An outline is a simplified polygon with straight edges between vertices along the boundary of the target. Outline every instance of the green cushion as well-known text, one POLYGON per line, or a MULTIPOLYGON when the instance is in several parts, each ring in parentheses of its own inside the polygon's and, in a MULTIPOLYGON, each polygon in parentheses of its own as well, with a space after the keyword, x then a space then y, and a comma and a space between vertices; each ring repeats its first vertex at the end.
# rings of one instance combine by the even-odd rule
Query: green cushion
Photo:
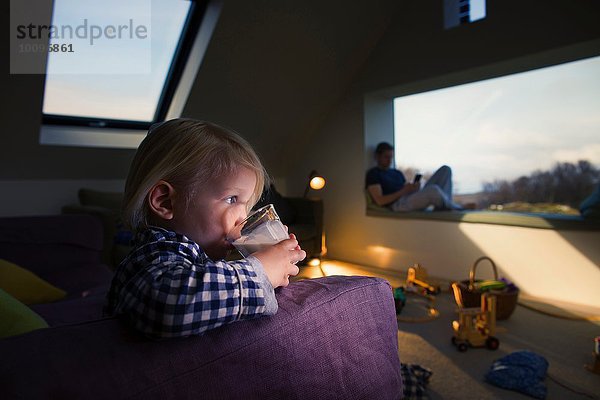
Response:
POLYGON ((100 191, 89 189, 81 188, 78 193, 80 204, 86 206, 94 206, 103 207, 111 210, 120 211, 123 198, 123 193, 117 192, 108 192, 100 191))
POLYGON ((365 197, 366 201, 367 209, 369 209, 377 211, 391 211, 389 208, 377 205, 373 199, 368 191, 369 190, 365 190, 365 197))
POLYGON ((37 314, 13 297, 8 294, 4 290, 0 289, 0 338, 4 338, 43 328, 47 328, 48 324, 37 314))
POLYGON ((47 303, 59 300, 66 296, 66 292, 56 287, 45 281, 33 273, 11 262, 0 259, 0 288, 21 302, 27 304, 47 303))

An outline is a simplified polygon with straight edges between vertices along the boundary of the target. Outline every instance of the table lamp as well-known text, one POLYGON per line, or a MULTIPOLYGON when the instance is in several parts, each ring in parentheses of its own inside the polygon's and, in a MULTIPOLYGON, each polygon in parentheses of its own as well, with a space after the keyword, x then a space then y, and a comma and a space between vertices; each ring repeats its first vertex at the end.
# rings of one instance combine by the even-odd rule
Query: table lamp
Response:
POLYGON ((324 178, 317 173, 317 171, 313 170, 309 175, 308 183, 307 184, 305 189, 304 196, 305 198, 308 194, 310 189, 316 190, 320 190, 325 186, 326 182, 324 178))

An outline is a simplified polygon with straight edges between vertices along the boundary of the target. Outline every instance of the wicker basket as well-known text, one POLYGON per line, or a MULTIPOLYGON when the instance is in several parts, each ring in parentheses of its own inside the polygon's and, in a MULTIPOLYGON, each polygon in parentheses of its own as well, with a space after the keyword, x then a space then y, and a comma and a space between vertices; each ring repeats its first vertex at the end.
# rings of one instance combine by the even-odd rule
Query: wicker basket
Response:
MULTIPOLYGON (((457 282, 457 286, 459 293, 455 293, 455 297, 458 304, 464 307, 480 307, 482 291, 475 288, 474 283, 482 281, 474 279, 477 267, 480 262, 485 260, 489 261, 493 269, 494 275, 494 279, 498 281, 498 274, 496 266, 491 258, 484 256, 476 260, 471 269, 469 279, 457 282)), ((510 285, 503 289, 497 290, 490 290, 489 293, 495 295, 497 299, 497 306, 496 319, 501 320, 509 318, 516 306, 519 294, 519 290, 515 285, 510 285)))

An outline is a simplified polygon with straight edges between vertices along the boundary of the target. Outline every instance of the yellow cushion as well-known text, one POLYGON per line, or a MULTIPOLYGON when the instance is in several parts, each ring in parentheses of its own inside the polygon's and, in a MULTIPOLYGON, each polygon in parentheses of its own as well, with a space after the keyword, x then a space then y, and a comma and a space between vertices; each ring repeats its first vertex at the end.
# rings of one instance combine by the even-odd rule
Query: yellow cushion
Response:
POLYGON ((3 338, 28 332, 34 330, 48 327, 48 324, 37 314, 13 297, 4 291, 0 289, 0 338, 3 338))
POLYGON ((59 300, 66 296, 66 292, 50 284, 31 272, 15 264, 0 258, 0 289, 2 289, 22 303, 27 304, 47 303, 59 300))

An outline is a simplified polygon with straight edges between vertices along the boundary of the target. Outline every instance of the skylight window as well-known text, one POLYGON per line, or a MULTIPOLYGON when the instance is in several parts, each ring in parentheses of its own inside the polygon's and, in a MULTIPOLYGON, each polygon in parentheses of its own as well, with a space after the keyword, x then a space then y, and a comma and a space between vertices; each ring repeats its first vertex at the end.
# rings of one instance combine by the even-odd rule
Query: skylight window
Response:
POLYGON ((129 127, 145 127, 164 118, 178 75, 177 62, 184 62, 186 30, 191 29, 192 11, 196 5, 194 1, 174 0, 133 0, 129 1, 55 0, 52 19, 53 32, 50 36, 50 50, 54 47, 57 51, 49 51, 43 106, 44 123, 104 127, 112 126, 129 127))
POLYGON ((448 29, 462 25, 468 24, 486 18, 486 0, 444 0, 444 28, 448 29))

